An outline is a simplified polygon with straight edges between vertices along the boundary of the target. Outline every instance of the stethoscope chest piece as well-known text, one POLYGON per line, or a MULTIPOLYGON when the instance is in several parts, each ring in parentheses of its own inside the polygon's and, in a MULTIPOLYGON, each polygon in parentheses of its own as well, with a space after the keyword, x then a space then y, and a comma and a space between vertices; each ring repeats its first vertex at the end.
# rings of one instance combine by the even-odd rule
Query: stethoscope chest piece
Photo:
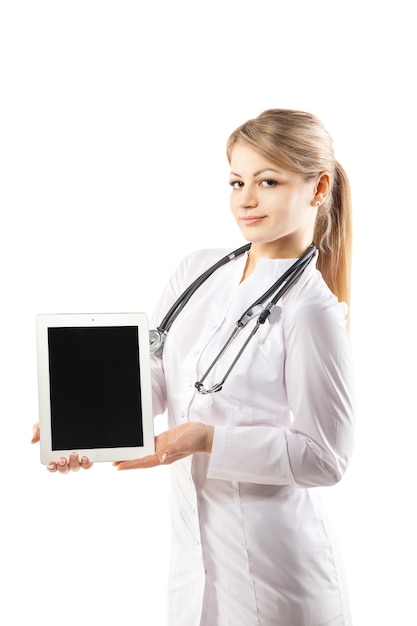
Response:
POLYGON ((158 356, 162 355, 164 345, 166 337, 166 333, 160 331, 156 329, 151 329, 149 332, 149 341, 150 351, 151 355, 158 356))
POLYGON ((276 305, 275 305, 271 308, 270 313, 268 319, 269 323, 274 324, 274 323, 278 323, 281 319, 282 315, 282 310, 280 306, 276 305))

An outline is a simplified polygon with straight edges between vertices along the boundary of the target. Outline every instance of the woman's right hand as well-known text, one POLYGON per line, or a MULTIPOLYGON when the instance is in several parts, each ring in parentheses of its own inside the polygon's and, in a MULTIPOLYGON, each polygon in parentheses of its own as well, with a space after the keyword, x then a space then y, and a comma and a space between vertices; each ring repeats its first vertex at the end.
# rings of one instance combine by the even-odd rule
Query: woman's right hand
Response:
MULTIPOLYGON (((76 452, 71 452, 68 458, 64 457, 60 457, 57 461, 51 461, 46 465, 48 472, 55 473, 67 474, 71 471, 77 471, 80 469, 90 469, 94 464, 85 456, 80 457, 76 452)), ((33 444, 39 442, 40 438, 40 434, 39 423, 34 424, 31 442, 33 444)))

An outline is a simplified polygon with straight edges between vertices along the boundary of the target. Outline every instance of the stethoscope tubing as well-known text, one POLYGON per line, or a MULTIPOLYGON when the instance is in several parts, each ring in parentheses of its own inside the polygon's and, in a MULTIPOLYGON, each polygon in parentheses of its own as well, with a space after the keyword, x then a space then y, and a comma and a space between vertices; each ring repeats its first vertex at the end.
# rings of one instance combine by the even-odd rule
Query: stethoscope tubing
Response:
POLYGON ((204 394, 214 393, 221 390, 223 385, 239 359, 248 344, 252 338, 269 317, 273 308, 277 303, 297 280, 314 256, 316 251, 316 246, 312 243, 305 253, 275 282, 273 286, 252 304, 239 319, 231 334, 208 368, 195 384, 195 386, 199 393, 204 394), (258 306, 268 298, 277 288, 278 290, 274 297, 263 309, 258 316, 254 327, 244 342, 220 382, 215 384, 209 389, 204 388, 203 382, 216 364, 226 351, 240 330, 244 327, 251 317, 251 313, 256 306, 258 306))
MULTIPOLYGON (((278 320, 277 315, 270 317, 278 302, 296 281, 316 254, 316 247, 314 241, 300 258, 295 261, 280 277, 274 284, 246 309, 237 321, 231 334, 207 370, 195 384, 199 393, 206 394, 220 391, 225 381, 248 344, 261 325, 268 319, 273 323, 278 320), (261 308, 254 327, 233 360, 221 381, 208 389, 204 387, 203 382, 230 345, 240 330, 253 318, 256 308, 261 308), (273 296, 266 306, 262 304, 273 296)), ((151 353, 157 356, 161 356, 167 334, 176 318, 200 286, 219 268, 243 254, 250 249, 251 244, 245 244, 222 258, 204 272, 188 286, 171 307, 157 328, 150 331, 150 347, 151 353)))
POLYGON ((260 315, 264 314, 265 319, 261 323, 265 322, 269 314, 270 310, 295 282, 315 255, 316 251, 316 247, 314 243, 312 243, 303 255, 282 274, 278 280, 247 309, 239 319, 237 323, 239 325, 244 324, 243 320, 253 308, 261 304, 276 292, 275 296, 271 301, 264 309, 260 315))
POLYGON ((188 286, 171 307, 157 328, 158 331, 165 334, 168 332, 176 318, 188 302, 192 296, 205 281, 218 269, 230 261, 240 256, 250 249, 250 244, 245 244, 245 245, 224 256, 218 261, 204 272, 194 281, 188 286))

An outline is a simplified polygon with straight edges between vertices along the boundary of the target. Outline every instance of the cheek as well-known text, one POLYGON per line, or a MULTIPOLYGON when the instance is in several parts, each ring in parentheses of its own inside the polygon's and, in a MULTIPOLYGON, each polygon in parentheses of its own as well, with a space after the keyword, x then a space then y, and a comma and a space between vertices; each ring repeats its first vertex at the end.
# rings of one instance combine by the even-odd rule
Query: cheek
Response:
POLYGON ((231 210, 234 215, 237 209, 237 203, 236 198, 232 193, 229 200, 229 205, 231 210))
POLYGON ((289 213, 293 214, 295 217, 302 214, 309 205, 308 196, 306 193, 301 192, 297 192, 289 195, 288 201, 287 205, 289 213))

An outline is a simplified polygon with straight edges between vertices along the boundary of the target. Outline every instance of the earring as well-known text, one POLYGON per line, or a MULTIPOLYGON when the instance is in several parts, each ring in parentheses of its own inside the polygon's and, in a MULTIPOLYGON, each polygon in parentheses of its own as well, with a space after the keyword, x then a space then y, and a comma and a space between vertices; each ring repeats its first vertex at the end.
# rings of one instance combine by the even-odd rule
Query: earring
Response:
POLYGON ((320 206, 320 202, 318 202, 320 201, 316 202, 316 206, 319 207, 320 206))

